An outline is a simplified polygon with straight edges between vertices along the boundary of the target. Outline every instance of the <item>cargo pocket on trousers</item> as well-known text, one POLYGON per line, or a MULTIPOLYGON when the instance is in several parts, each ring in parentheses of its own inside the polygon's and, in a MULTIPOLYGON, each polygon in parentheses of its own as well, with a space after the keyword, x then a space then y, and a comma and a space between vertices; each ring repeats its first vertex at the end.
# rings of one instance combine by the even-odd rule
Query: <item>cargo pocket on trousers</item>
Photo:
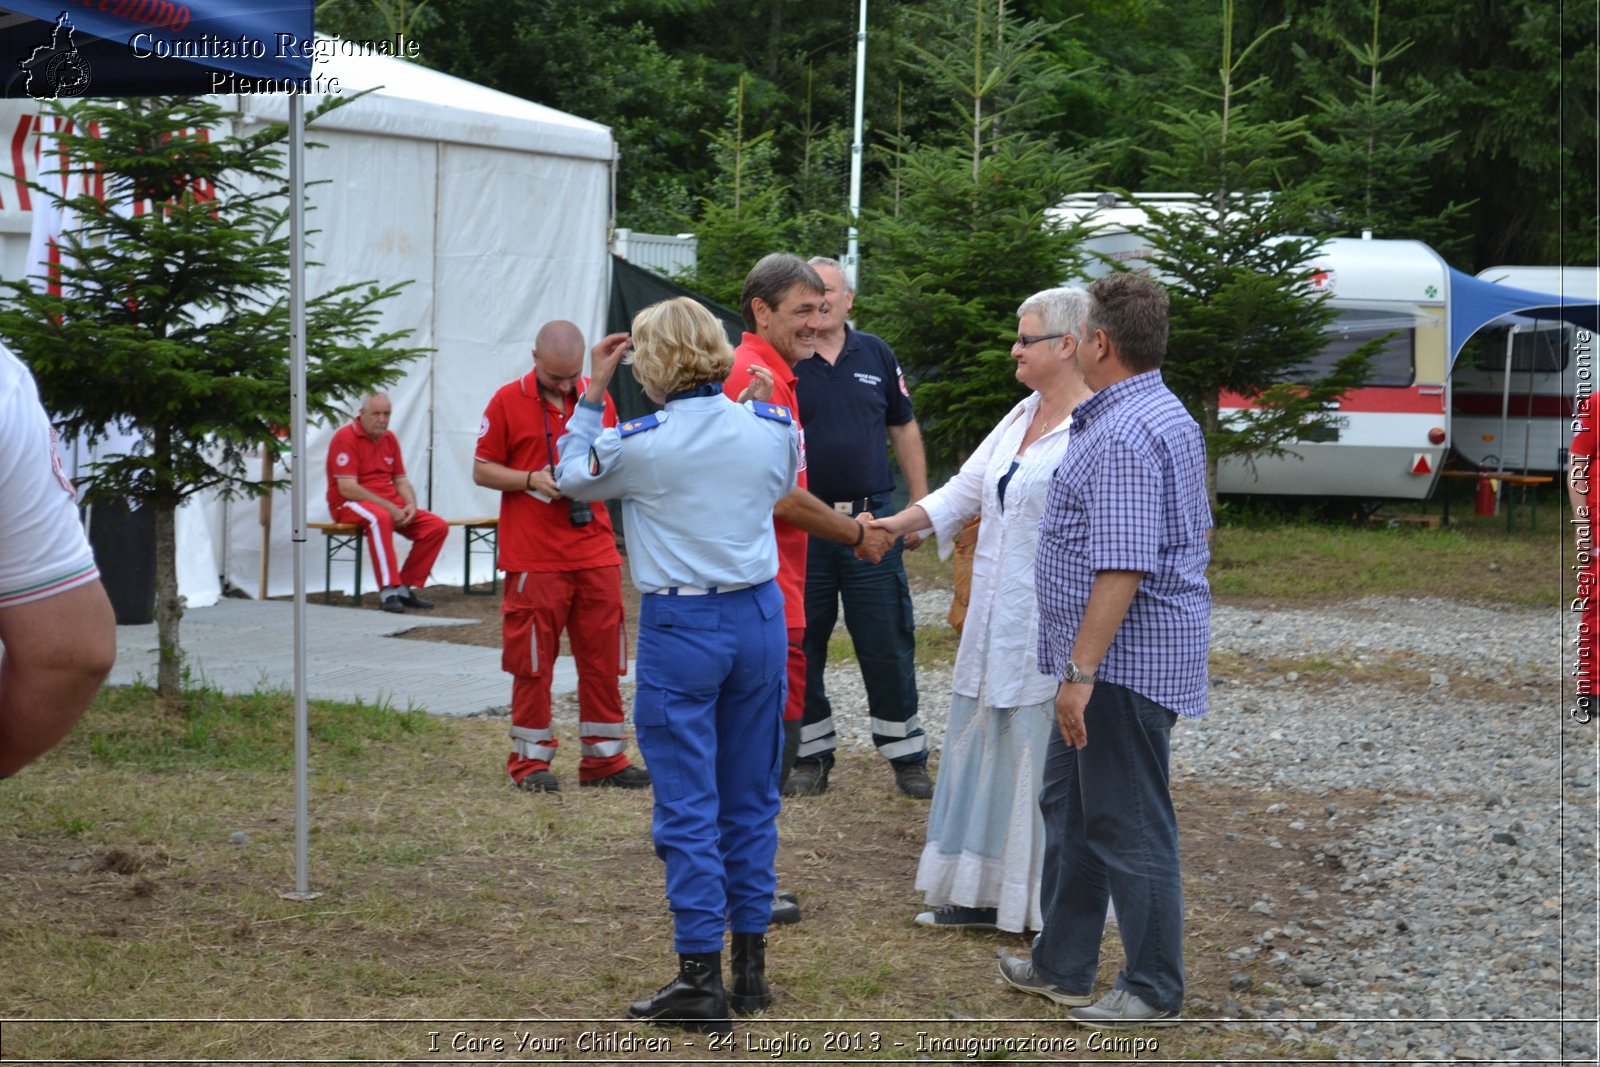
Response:
POLYGON ((682 776, 679 764, 679 753, 668 723, 666 705, 669 695, 665 690, 636 687, 634 710, 634 726, 636 743, 645 760, 655 798, 660 801, 674 801, 682 798, 683 792, 682 776))

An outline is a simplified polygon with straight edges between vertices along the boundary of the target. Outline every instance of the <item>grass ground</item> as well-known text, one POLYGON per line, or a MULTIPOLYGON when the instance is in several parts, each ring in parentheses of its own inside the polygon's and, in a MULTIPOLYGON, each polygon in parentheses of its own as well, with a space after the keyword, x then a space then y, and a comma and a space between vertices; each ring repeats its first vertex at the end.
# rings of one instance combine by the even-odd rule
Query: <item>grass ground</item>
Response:
MULTIPOLYGON (((1281 1048, 1250 1025, 1200 1020, 1098 1049, 1050 1003, 1011 992, 997 979, 994 952, 1023 948, 1020 936, 930 931, 911 922, 921 902, 912 887, 927 807, 900 797, 875 755, 843 754, 829 795, 787 805, 780 823, 779 883, 800 893, 805 922, 773 931, 769 966, 777 997, 774 1011, 739 1027, 734 1048, 619 1021, 627 1001, 651 993, 669 974, 673 959, 660 865, 649 847, 650 797, 609 790, 526 796, 505 785, 503 720, 442 720, 375 706, 314 704, 311 717, 311 902, 283 900, 295 880, 290 700, 279 693, 230 698, 200 692, 169 708, 142 690, 108 690, 64 745, 0 788, 0 1056, 54 1060, 369 1060, 375 1062, 695 1059, 860 1062, 872 1059, 962 1062, 983 1038, 1042 1036, 1059 1044, 1014 1059, 1297 1060, 1335 1050, 1316 1043, 1281 1048)), ((1498 519, 1448 530, 1232 525, 1219 530, 1212 576, 1220 599, 1305 607, 1368 594, 1448 596, 1519 606, 1554 605, 1562 592, 1562 529, 1549 506, 1539 532, 1507 535, 1498 519)), ((1271 820, 1284 848, 1317 855, 1324 796, 1229 790, 1186 780, 1174 784, 1184 838, 1191 1018, 1209 1019, 1270 998, 1272 974, 1226 959, 1257 928, 1235 888, 1274 883, 1286 853, 1264 844, 1268 805, 1307 814, 1299 838, 1283 837, 1284 814, 1271 820), (1231 992, 1238 974, 1254 984, 1231 992)), ((442 613, 482 612, 483 623, 433 636, 498 644, 494 599, 436 590, 442 613)), ((1294 876, 1319 890, 1329 920, 1339 917, 1338 871, 1312 863, 1294 876)), ((907 557, 916 585, 949 581, 930 546, 907 557)), ((931 661, 951 656, 954 642, 933 632, 922 652, 931 661)), ((1371 798, 1340 796, 1348 833, 1371 798)), ((1248 668, 1222 658, 1214 666, 1228 675, 1248 668)))

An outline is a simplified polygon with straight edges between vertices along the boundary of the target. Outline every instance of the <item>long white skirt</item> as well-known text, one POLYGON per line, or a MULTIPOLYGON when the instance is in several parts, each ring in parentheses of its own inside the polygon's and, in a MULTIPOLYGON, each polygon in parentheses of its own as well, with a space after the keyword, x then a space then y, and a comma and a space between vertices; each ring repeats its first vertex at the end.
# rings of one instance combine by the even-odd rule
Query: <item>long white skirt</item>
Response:
POLYGON ((916 884, 933 908, 948 904, 996 909, 998 928, 1016 932, 1041 929, 1040 884, 1045 834, 1038 804, 1047 743, 1055 726, 1053 701, 1017 708, 988 708, 969 696, 953 693, 945 739, 916 884))

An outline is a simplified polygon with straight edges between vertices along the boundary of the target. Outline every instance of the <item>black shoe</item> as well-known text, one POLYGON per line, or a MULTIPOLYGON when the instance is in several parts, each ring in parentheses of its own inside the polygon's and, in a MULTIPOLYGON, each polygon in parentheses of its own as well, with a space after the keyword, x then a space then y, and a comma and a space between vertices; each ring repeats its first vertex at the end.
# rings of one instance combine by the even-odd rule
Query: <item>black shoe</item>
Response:
POLYGON ((404 606, 417 609, 432 610, 436 604, 421 597, 409 587, 405 587, 406 591, 400 595, 399 600, 404 606))
POLYGON ((530 772, 515 784, 519 790, 531 792, 559 792, 560 788, 558 779, 547 769, 541 769, 530 772))
POLYGON ((770 924, 777 925, 785 925, 801 922, 801 914, 796 895, 791 892, 784 892, 775 893, 770 920, 770 924))
POLYGON ((630 1004, 627 1014, 629 1018, 705 1032, 730 1033, 731 1027, 727 997, 721 975, 721 953, 679 954, 680 972, 651 998, 630 1004))
POLYGON ((786 796, 816 796, 825 793, 828 787, 829 768, 818 761, 800 761, 795 764, 782 792, 786 796))
POLYGON ((388 613, 403 614, 405 610, 402 604, 402 599, 398 596, 389 596, 381 599, 379 605, 381 610, 388 613))
POLYGON ((992 907, 971 907, 949 904, 930 911, 921 912, 915 916, 915 921, 919 924, 950 929, 997 929, 997 909, 992 907))
POLYGON ((629 765, 616 773, 596 779, 580 780, 580 787, 639 789, 650 788, 651 779, 647 771, 640 767, 629 765))
POLYGON ((764 966, 766 939, 764 934, 750 933, 733 933, 731 942, 730 973, 732 987, 728 997, 729 1006, 736 1013, 745 1015, 764 1010, 771 1005, 772 999, 764 974, 764 966))
POLYGON ((904 795, 916 799, 930 799, 933 792, 933 783, 923 763, 907 764, 892 764, 897 786, 904 795))

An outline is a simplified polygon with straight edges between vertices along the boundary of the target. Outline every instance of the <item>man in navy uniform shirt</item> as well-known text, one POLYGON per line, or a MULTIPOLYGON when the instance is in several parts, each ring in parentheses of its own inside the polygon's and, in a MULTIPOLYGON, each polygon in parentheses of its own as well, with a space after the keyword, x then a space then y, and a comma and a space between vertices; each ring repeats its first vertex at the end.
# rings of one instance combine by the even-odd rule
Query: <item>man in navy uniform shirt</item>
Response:
MULTIPOLYGON (((845 618, 866 688, 874 743, 893 768, 898 788, 908 796, 924 800, 932 795, 926 738, 918 722, 912 604, 899 543, 876 564, 858 559, 849 547, 812 536, 809 543, 806 574, 806 693, 798 759, 784 791, 788 795, 817 795, 826 790, 837 739, 824 681, 828 645, 843 600, 845 618)), ((838 261, 818 256, 809 261, 824 282, 826 303, 812 356, 797 363, 799 412, 807 434, 809 491, 845 515, 890 515, 894 482, 885 445, 886 434, 906 477, 911 503, 928 494, 924 449, 905 382, 893 351, 878 337, 851 329, 846 321, 853 304, 853 290, 838 261)))

